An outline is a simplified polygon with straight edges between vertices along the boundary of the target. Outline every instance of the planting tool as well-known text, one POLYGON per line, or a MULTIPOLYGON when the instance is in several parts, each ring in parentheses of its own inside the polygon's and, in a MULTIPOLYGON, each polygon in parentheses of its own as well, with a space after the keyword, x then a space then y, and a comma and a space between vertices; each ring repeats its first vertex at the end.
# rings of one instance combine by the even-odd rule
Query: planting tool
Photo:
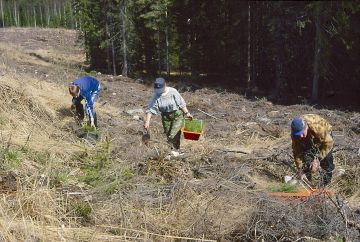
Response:
POLYGON ((148 144, 150 140, 150 134, 148 130, 146 129, 145 128, 144 134, 142 136, 142 141, 145 145, 149 145, 148 144))
POLYGON ((306 177, 302 178, 301 179, 301 184, 305 185, 304 187, 306 190, 305 186, 309 189, 310 189, 311 192, 315 192, 316 191, 312 186, 309 181, 306 177))
POLYGON ((303 177, 300 179, 297 178, 292 176, 285 176, 284 179, 285 183, 290 183, 292 184, 299 183, 306 191, 311 192, 311 193, 316 191, 317 190, 313 188, 311 184, 306 177, 303 177))

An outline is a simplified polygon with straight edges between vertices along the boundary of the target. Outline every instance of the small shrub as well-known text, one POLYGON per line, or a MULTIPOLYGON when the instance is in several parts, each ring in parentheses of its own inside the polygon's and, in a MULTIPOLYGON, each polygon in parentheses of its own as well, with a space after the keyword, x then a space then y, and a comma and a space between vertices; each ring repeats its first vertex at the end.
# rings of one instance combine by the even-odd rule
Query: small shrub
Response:
POLYGON ((4 156, 5 164, 6 168, 11 169, 17 169, 19 166, 21 161, 20 160, 19 156, 19 152, 14 150, 8 150, 8 149, 4 151, 4 156))
POLYGON ((52 178, 51 182, 51 186, 59 187, 59 186, 67 184, 69 180, 69 174, 66 172, 55 172, 55 176, 52 178))
POLYGON ((40 164, 44 165, 49 161, 50 155, 50 154, 46 152, 42 152, 34 151, 29 153, 29 157, 36 162, 40 164))
POLYGON ((79 180, 87 184, 92 186, 96 186, 101 178, 99 169, 97 169, 94 167, 88 167, 83 169, 84 175, 80 177, 80 179, 79 180))
POLYGON ((124 181, 128 181, 130 180, 134 177, 134 173, 132 168, 127 166, 125 168, 124 166, 121 173, 121 177, 124 181))
POLYGON ((85 202, 78 201, 72 204, 72 205, 75 212, 76 216, 81 217, 86 221, 89 221, 90 219, 90 215, 92 211, 92 208, 89 203, 85 202))
POLYGON ((298 190, 296 185, 294 184, 287 183, 283 183, 279 186, 274 187, 272 186, 268 187, 268 190, 271 192, 281 192, 290 193, 297 192, 297 190, 298 190))
POLYGON ((83 128, 84 132, 94 132, 95 131, 94 127, 89 126, 91 125, 85 124, 84 123, 83 128))
POLYGON ((110 195, 115 193, 118 188, 118 184, 116 183, 110 183, 112 184, 108 184, 105 188, 105 190, 104 188, 105 193, 110 195))
POLYGON ((92 70, 87 74, 90 76, 96 77, 97 73, 96 71, 92 70))
POLYGON ((17 151, 7 150, 5 153, 5 160, 10 161, 17 161, 18 159, 18 153, 17 151))

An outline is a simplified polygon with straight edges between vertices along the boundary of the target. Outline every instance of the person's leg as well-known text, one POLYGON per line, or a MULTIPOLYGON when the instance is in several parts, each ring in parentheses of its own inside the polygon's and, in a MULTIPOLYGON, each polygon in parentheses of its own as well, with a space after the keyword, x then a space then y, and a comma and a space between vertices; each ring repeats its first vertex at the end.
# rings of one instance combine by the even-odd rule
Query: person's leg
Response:
POLYGON ((183 121, 182 112, 179 110, 173 114, 170 130, 168 136, 168 140, 172 143, 174 148, 176 149, 180 149, 181 130, 181 128, 183 125, 183 121))
POLYGON ((324 159, 320 161, 320 167, 324 170, 322 178, 322 186, 326 186, 327 185, 331 182, 333 170, 334 170, 335 166, 333 162, 333 158, 332 149, 324 159))
POLYGON ((316 149, 314 148, 310 148, 304 152, 303 159, 303 167, 302 169, 304 173, 309 181, 312 181, 312 174, 310 168, 310 166, 313 161, 318 153, 316 149))
MULTIPOLYGON (((171 114, 164 113, 160 116, 162 116, 162 123, 164 131, 164 133, 168 139, 170 133, 171 127, 171 120, 172 122, 170 115, 171 114)), ((168 141, 169 143, 169 140, 168 141)))
MULTIPOLYGON (((91 99, 93 104, 95 105, 95 101, 96 101, 99 95, 100 89, 100 83, 98 89, 98 90, 92 92, 91 95, 91 99)), ((94 109, 93 115, 95 127, 99 127, 97 125, 97 115, 95 110, 95 106, 94 109)), ((89 110, 87 106, 86 107, 86 108, 89 120, 89 124, 91 123, 91 119, 90 108, 89 110)))
POLYGON ((82 103, 80 102, 83 100, 82 96, 78 96, 80 97, 73 97, 72 102, 75 106, 77 115, 77 117, 81 122, 84 118, 84 108, 82 103))
POLYGON ((98 127, 97 122, 97 115, 95 111, 94 112, 94 123, 95 127, 98 127))

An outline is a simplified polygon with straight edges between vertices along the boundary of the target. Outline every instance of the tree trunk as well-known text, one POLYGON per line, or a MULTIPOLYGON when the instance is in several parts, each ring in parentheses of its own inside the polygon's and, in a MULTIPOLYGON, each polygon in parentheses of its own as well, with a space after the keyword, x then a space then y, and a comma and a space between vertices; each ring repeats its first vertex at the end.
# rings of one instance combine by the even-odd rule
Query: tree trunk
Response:
POLYGON ((312 94, 311 99, 314 103, 318 101, 318 92, 320 72, 321 72, 320 67, 320 63, 322 48, 322 37, 321 24, 322 4, 321 2, 317 2, 315 8, 315 20, 316 32, 315 43, 314 64, 314 73, 312 89, 312 94))
POLYGON ((251 8, 250 1, 248 1, 248 37, 247 60, 247 82, 246 87, 249 88, 250 88, 251 84, 251 8))
POLYGON ((284 50, 285 46, 283 45, 285 44, 284 37, 284 26, 283 19, 282 2, 276 2, 275 6, 277 12, 275 28, 275 38, 276 60, 276 75, 275 86, 273 90, 272 91, 272 95, 275 99, 276 98, 280 97, 284 83, 283 72, 284 74, 284 67, 285 55, 284 50))
POLYGON ((3 0, 0 0, 1 10, 2 24, 2 28, 6 27, 5 26, 4 12, 3 7, 3 0))
POLYGON ((122 40, 123 60, 122 76, 126 76, 128 75, 128 71, 127 54, 127 39, 126 34, 127 34, 126 15, 126 1, 123 1, 123 5, 121 10, 122 28, 122 40))
POLYGON ((117 75, 116 64, 116 60, 114 42, 115 41, 111 40, 111 43, 112 57, 113 73, 114 77, 115 76, 117 75))
MULTIPOLYGON (((105 23, 108 25, 109 22, 109 26, 107 26, 107 27, 108 37, 107 35, 109 42, 110 40, 111 53, 112 73, 115 77, 117 75, 116 70, 116 65, 115 50, 114 43, 112 35, 113 32, 114 34, 114 24, 113 17, 109 15, 111 14, 109 12, 107 19, 108 19, 108 23, 105 23)), ((110 9, 112 9, 112 3, 108 3, 110 4, 110 9)), ((110 59, 108 61, 110 64, 110 59)), ((110 47, 109 50, 110 52, 110 47)))
POLYGON ((107 72, 110 73, 111 73, 110 52, 109 43, 111 37, 110 34, 108 20, 109 22, 109 17, 107 14, 106 20, 105 27, 107 47, 106 46, 107 52, 106 50, 107 56, 107 61, 106 59, 107 67, 107 72))
POLYGON ((20 19, 20 15, 18 10, 17 13, 17 21, 19 28, 21 26, 20 19))
POLYGON ((34 27, 36 28, 37 27, 36 16, 36 12, 35 7, 33 7, 34 21, 34 27))
POLYGON ((17 13, 16 2, 14 2, 14 16, 15 24, 18 28, 18 22, 17 13))
POLYGON ((165 11, 166 19, 166 28, 165 32, 166 44, 166 71, 168 76, 170 75, 170 71, 169 54, 169 44, 168 27, 168 15, 167 6, 166 8, 166 13, 165 11))
POLYGON ((62 6, 60 2, 59 4, 58 10, 59 22, 59 27, 61 25, 62 19, 62 13, 61 6, 62 6))
POLYGON ((40 17, 40 25, 43 27, 44 26, 43 21, 42 9, 40 5, 39 7, 40 17))
POLYGON ((157 51, 158 49, 158 72, 160 76, 161 74, 162 69, 161 66, 162 68, 161 63, 161 48, 160 33, 160 27, 157 28, 159 28, 157 32, 158 38, 157 51))
POLYGON ((46 12, 47 16, 47 26, 51 25, 50 24, 50 9, 48 5, 47 10, 47 14, 46 12))

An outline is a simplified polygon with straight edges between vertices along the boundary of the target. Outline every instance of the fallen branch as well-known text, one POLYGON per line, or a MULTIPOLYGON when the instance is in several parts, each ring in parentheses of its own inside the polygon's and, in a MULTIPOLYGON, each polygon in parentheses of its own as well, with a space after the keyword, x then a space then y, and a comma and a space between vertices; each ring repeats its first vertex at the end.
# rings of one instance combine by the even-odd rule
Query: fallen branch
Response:
POLYGON ((337 209, 338 213, 340 214, 344 221, 346 225, 346 227, 353 228, 355 228, 359 233, 360 235, 360 224, 353 220, 348 220, 346 216, 342 210, 342 207, 333 200, 329 194, 325 193, 329 199, 334 205, 337 209))
POLYGON ((213 119, 218 119, 218 118, 214 116, 199 109, 196 109, 199 111, 210 117, 215 118, 213 119))
POLYGON ((228 153, 238 153, 247 154, 251 154, 252 152, 247 149, 241 150, 243 149, 233 150, 219 150, 221 149, 217 150, 218 151, 228 153))

